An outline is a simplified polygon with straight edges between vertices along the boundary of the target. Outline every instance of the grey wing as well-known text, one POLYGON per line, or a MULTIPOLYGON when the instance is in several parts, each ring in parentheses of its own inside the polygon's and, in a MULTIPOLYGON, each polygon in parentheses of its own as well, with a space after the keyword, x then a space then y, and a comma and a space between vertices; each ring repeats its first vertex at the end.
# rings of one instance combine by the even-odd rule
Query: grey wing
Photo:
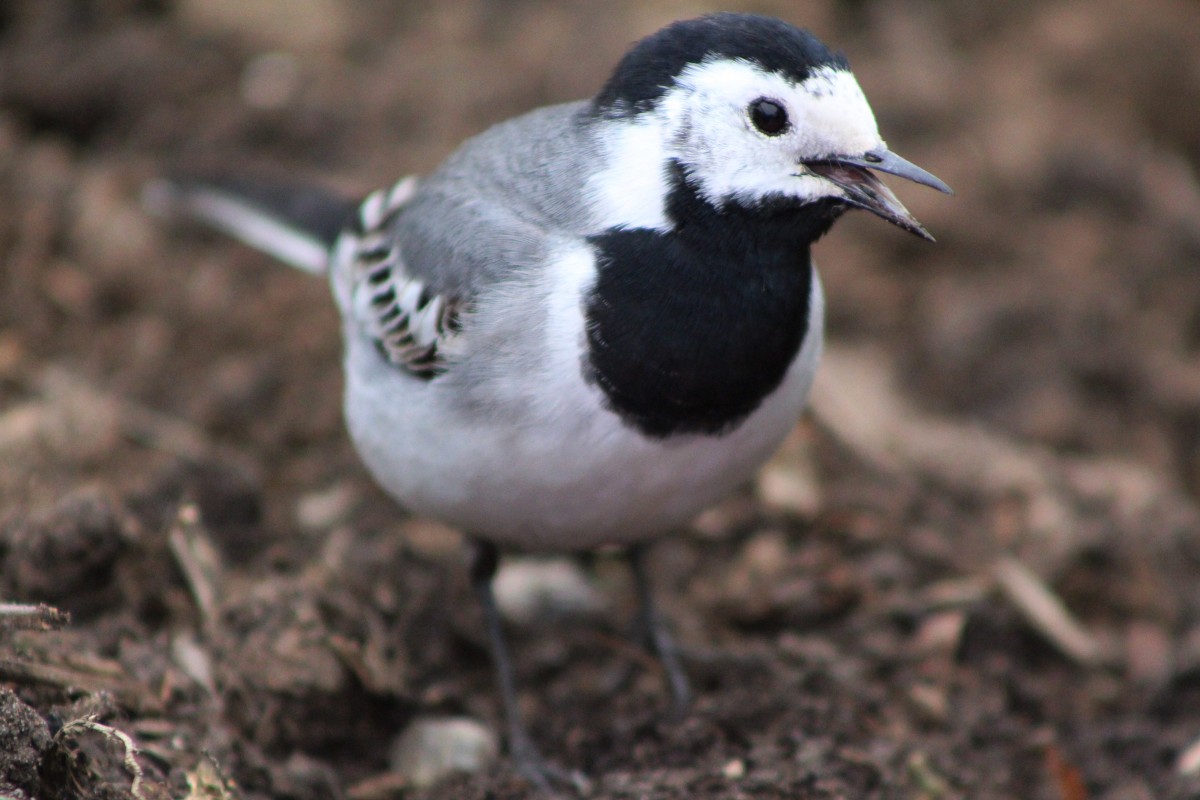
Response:
POLYGON ((332 265, 334 288, 343 312, 351 316, 388 361, 417 376, 428 378, 443 373, 451 359, 466 352, 468 342, 461 321, 479 294, 498 283, 522 281, 545 266, 548 246, 563 236, 582 235, 587 217, 579 181, 589 151, 578 120, 579 103, 542 109, 494 127, 464 144, 441 168, 419 184, 410 178, 366 198, 355 220, 334 246, 332 265))

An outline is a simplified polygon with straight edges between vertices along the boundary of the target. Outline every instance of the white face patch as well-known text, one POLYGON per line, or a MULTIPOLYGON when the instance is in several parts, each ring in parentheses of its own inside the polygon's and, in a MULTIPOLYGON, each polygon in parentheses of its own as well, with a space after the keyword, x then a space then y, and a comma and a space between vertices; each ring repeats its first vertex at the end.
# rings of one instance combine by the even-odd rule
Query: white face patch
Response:
POLYGON ((666 166, 668 159, 661 122, 655 117, 647 115, 627 120, 613 120, 600 123, 605 128, 600 137, 605 167, 590 177, 586 187, 594 212, 593 223, 600 230, 617 227, 668 230, 671 226, 666 216, 665 203, 669 189, 666 166))
POLYGON ((667 190, 665 164, 678 158, 709 202, 719 205, 733 198, 751 203, 769 196, 793 197, 805 202, 843 195, 843 189, 805 169, 800 162, 838 155, 859 155, 883 145, 872 110, 853 75, 845 70, 821 66, 800 84, 741 59, 715 59, 688 67, 653 110, 628 119, 612 120, 601 138, 608 150, 607 167, 590 181, 603 222, 620 222, 628 226, 661 228, 668 225, 663 208, 667 190), (772 137, 756 129, 748 111, 750 104, 763 97, 784 107, 790 124, 784 132, 772 137))

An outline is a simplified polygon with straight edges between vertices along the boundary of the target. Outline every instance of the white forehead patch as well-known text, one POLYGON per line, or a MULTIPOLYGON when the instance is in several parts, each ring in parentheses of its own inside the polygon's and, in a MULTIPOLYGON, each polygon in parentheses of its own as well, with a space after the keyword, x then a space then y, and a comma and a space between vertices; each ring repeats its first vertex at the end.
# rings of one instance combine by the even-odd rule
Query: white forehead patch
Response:
POLYGON ((803 116, 793 121, 802 140, 801 149, 821 155, 852 155, 864 152, 882 144, 874 115, 855 77, 849 72, 828 67, 818 69, 798 87, 800 98, 795 110, 803 116))

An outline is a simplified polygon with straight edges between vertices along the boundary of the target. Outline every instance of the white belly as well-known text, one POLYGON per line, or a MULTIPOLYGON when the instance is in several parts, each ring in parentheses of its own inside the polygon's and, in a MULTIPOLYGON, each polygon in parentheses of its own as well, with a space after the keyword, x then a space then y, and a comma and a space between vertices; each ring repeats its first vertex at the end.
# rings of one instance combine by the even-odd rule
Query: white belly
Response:
POLYGON ((659 440, 646 438, 603 407, 600 390, 583 382, 577 351, 562 350, 562 363, 549 362, 545 375, 525 375, 540 388, 529 400, 537 412, 515 419, 508 415, 467 412, 459 404, 437 401, 437 382, 422 383, 382 363, 367 340, 351 340, 347 354, 346 416, 353 441, 372 475, 403 507, 503 545, 532 550, 573 550, 644 539, 675 529, 752 477, 794 425, 807 397, 821 349, 824 310, 819 280, 813 281, 808 335, 780 386, 737 428, 721 436, 688 435, 659 440))

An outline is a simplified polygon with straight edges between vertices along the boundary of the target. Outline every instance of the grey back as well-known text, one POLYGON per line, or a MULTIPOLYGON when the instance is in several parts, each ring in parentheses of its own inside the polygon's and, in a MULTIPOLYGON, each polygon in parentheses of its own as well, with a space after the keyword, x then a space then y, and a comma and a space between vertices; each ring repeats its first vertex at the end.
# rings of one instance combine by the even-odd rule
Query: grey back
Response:
POLYGON ((588 104, 582 101, 539 109, 499 124, 467 141, 420 185, 418 193, 393 222, 396 241, 400 242, 407 271, 425 280, 433 291, 467 299, 489 284, 514 278, 544 262, 547 245, 567 236, 587 235, 590 217, 582 202, 586 178, 596 167, 600 152, 583 124, 588 104))

